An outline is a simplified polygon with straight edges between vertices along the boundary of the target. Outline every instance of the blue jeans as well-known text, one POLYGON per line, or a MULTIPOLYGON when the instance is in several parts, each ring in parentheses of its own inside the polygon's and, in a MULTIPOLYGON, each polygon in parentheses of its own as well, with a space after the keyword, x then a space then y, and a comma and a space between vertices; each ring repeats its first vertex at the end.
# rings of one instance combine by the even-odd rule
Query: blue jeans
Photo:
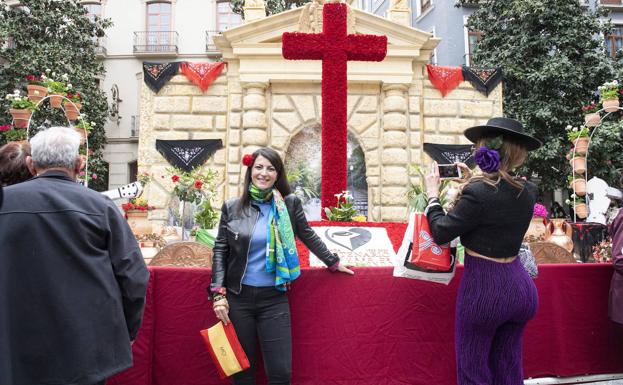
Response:
POLYGON ((229 317, 233 324, 240 342, 250 362, 250 368, 233 376, 233 384, 238 385, 255 385, 257 340, 259 342, 263 358, 265 371, 269 385, 289 385, 291 381, 292 363, 291 354, 292 350, 290 310, 286 293, 277 290, 273 287, 256 287, 243 285, 240 295, 229 292, 227 298, 230 306, 229 317))

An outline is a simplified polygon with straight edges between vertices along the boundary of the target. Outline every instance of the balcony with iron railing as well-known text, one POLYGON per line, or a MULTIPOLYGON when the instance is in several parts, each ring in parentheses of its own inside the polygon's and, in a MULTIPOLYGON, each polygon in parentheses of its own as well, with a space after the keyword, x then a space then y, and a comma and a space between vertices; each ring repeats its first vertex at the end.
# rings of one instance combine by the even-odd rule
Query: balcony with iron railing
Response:
POLYGON ((178 31, 138 31, 134 33, 134 40, 133 51, 136 56, 178 56, 178 31))
POLYGON ((213 38, 221 33, 223 31, 209 30, 205 32, 206 46, 206 53, 209 54, 220 54, 220 52, 214 42, 213 38))

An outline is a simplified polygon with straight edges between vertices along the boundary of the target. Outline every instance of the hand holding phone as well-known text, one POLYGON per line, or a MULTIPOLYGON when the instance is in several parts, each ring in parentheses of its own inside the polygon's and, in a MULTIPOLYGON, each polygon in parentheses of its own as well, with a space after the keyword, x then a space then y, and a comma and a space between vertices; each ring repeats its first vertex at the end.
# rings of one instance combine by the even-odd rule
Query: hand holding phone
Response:
POLYGON ((462 178, 462 174, 461 170, 457 164, 439 164, 438 166, 440 179, 442 180, 449 179, 460 179, 462 178))

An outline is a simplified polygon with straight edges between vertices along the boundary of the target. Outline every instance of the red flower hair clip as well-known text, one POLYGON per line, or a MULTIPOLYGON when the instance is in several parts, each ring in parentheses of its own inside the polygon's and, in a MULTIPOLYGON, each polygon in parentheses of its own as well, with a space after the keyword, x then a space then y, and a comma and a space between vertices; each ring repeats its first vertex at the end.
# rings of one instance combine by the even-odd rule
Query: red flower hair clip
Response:
POLYGON ((243 165, 249 167, 251 167, 253 164, 254 160, 252 155, 248 154, 247 154, 243 156, 242 161, 243 165))

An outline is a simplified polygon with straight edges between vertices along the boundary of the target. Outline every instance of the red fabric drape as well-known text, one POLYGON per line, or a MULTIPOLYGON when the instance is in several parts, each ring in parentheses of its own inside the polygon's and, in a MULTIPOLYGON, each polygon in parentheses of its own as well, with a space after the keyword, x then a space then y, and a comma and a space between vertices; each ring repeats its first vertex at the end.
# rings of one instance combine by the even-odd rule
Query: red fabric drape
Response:
POLYGON ((463 75, 463 71, 461 67, 438 66, 427 64, 426 66, 430 82, 441 92, 442 96, 446 96, 451 91, 455 88, 464 80, 463 75))
POLYGON ((206 63, 198 63, 184 62, 180 64, 180 72, 185 75, 188 79, 200 88, 204 93, 216 78, 220 75, 225 64, 225 62, 206 63))

